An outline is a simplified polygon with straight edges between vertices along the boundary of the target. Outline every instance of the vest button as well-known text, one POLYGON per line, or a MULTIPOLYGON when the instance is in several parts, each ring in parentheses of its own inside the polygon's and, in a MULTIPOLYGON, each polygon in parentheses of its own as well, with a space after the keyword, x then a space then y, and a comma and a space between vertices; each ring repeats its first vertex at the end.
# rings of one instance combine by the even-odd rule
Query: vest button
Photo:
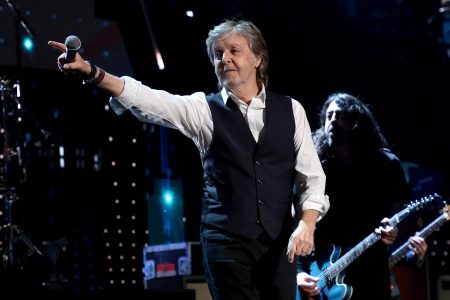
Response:
POLYGON ((258 204, 261 205, 265 204, 264 203, 262 200, 258 200, 258 204))
POLYGON ((259 219, 255 219, 257 220, 254 220, 255 225, 256 224, 260 224, 260 220, 259 219))
POLYGON ((260 184, 264 183, 263 182, 261 179, 257 179, 257 183, 260 184))
POLYGON ((255 163, 257 166, 261 165, 261 162, 257 160, 256 159, 255 163))

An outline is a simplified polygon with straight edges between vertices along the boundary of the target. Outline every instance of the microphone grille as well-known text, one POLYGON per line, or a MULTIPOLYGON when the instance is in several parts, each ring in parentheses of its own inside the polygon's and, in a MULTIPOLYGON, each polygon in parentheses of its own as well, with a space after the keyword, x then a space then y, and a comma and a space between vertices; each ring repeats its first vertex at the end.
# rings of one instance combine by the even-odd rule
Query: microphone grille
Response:
POLYGON ((77 36, 71 35, 66 38, 65 43, 66 47, 70 49, 71 50, 78 50, 81 46, 81 41, 77 36))

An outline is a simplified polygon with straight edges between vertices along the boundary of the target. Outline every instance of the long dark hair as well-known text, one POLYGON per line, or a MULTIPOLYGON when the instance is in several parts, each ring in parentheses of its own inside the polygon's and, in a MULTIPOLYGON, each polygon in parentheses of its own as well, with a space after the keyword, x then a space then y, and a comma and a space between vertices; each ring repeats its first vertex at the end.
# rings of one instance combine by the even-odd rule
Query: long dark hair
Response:
POLYGON ((364 103, 356 97, 350 94, 340 92, 331 94, 324 103, 319 113, 320 123, 320 128, 313 133, 313 138, 319 157, 323 160, 333 156, 333 151, 327 141, 327 135, 325 131, 326 112, 330 104, 334 101, 342 111, 345 118, 351 128, 351 143, 356 155, 379 151, 382 148, 387 148, 388 144, 383 134, 368 105, 364 103))

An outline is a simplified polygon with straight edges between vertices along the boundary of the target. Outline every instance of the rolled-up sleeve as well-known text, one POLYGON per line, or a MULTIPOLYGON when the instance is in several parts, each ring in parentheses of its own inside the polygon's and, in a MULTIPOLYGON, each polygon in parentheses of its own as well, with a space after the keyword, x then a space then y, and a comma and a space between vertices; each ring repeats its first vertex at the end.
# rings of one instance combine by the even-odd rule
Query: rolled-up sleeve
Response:
POLYGON ((309 123, 304 109, 299 102, 293 100, 293 109, 296 126, 294 142, 297 155, 295 168, 297 172, 296 181, 296 189, 299 194, 299 200, 296 207, 297 212, 313 209, 320 213, 319 220, 325 215, 330 206, 329 200, 325 193, 326 177, 313 142, 309 123))
POLYGON ((117 97, 110 97, 110 105, 114 112, 119 115, 130 109, 136 101, 138 91, 140 82, 132 78, 127 76, 123 76, 122 78, 124 81, 124 88, 121 94, 117 97))

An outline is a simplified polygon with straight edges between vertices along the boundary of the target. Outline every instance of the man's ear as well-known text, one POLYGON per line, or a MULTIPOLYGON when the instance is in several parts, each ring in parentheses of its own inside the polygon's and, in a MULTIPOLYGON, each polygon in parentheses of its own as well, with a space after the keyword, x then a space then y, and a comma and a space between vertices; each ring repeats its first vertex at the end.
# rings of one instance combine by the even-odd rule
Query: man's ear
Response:
POLYGON ((259 57, 255 57, 254 62, 254 67, 257 68, 260 66, 261 62, 261 58, 259 57))

